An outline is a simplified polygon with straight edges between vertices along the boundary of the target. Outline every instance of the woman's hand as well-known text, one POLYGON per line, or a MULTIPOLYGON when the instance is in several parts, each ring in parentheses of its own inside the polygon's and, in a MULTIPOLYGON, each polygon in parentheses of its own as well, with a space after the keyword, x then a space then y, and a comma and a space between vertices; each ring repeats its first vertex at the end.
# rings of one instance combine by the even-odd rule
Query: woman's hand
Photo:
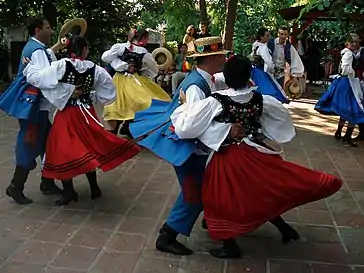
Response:
POLYGON ((185 92, 181 89, 180 88, 179 95, 179 102, 181 105, 186 103, 187 102, 186 100, 186 96, 185 92))

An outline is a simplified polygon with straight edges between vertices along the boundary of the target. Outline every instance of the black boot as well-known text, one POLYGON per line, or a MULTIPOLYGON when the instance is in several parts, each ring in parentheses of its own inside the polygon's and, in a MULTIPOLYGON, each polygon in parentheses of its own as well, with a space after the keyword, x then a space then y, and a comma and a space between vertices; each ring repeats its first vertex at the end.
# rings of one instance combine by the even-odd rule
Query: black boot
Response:
POLYGON ((359 129, 359 133, 357 137, 353 138, 353 141, 364 141, 364 123, 360 124, 358 124, 359 129))
POLYGON ((354 129, 354 127, 350 127, 352 126, 348 127, 346 132, 342 139, 343 142, 345 146, 352 147, 358 147, 358 145, 354 142, 352 138, 352 134, 354 129))
POLYGON ((185 246, 177 241, 176 239, 178 235, 178 233, 170 227, 169 227, 167 223, 165 223, 159 232, 159 236, 156 242, 156 249, 162 252, 165 252, 170 253, 176 255, 183 255, 183 256, 192 254, 193 252, 185 246))
POLYGON ((122 135, 124 135, 131 139, 133 139, 133 137, 130 131, 129 126, 131 122, 131 120, 126 120, 128 121, 124 121, 124 123, 121 127, 119 133, 122 135))
POLYGON ((6 195, 12 198, 16 203, 21 204, 29 204, 33 202, 33 201, 25 196, 23 192, 24 188, 24 185, 27 179, 29 174, 29 170, 19 166, 16 166, 13 177, 10 184, 6 190, 6 195))
POLYGON ((43 194, 48 195, 61 195, 63 192, 55 183, 54 179, 42 177, 41 180, 40 186, 40 190, 43 194))
POLYGON ((121 121, 117 121, 116 124, 115 128, 112 130, 107 130, 110 132, 114 134, 114 135, 118 135, 118 133, 120 126, 122 123, 121 121))
POLYGON ((86 176, 88 180, 90 188, 91 194, 91 200, 97 199, 101 197, 102 193, 98 185, 97 180, 97 176, 96 171, 91 171, 93 172, 86 173, 86 176))
POLYGON ((73 181, 71 178, 70 180, 66 180, 62 181, 62 183, 64 190, 62 195, 60 199, 55 201, 55 204, 59 206, 69 205, 68 204, 73 201, 76 202, 77 202, 79 197, 77 193, 74 189, 73 185, 73 181))
POLYGON ((283 244, 287 244, 292 241, 297 241, 300 237, 298 233, 294 228, 284 221, 284 220, 280 215, 269 222, 272 224, 281 232, 282 236, 282 242, 283 244))
POLYGON ((227 239, 222 241, 223 245, 221 248, 217 249, 213 249, 209 251, 211 255, 217 258, 223 259, 232 258, 240 258, 241 256, 241 250, 239 246, 238 246, 233 238, 229 239, 227 239))

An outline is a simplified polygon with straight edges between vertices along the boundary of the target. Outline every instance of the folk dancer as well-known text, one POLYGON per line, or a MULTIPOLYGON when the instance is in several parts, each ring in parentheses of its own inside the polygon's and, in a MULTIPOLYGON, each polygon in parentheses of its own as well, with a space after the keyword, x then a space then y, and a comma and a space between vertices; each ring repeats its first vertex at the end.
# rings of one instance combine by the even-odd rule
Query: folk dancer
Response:
POLYGON ((129 124, 134 118, 136 112, 150 107, 152 99, 156 99, 168 102, 172 99, 154 80, 158 73, 158 67, 156 62, 145 47, 149 39, 149 32, 143 28, 136 30, 132 30, 129 36, 129 41, 125 43, 118 43, 114 45, 102 55, 102 61, 109 64, 109 68, 117 72, 112 76, 117 90, 116 101, 109 105, 105 106, 104 111, 104 120, 107 122, 111 132, 117 135, 120 125, 124 122, 121 133, 130 137, 129 124))
MULTIPOLYGON (((9 115, 17 118, 20 128, 18 133, 15 151, 16 165, 12 180, 6 190, 6 194, 19 204, 28 204, 34 202, 25 196, 23 192, 30 171, 36 168, 37 165, 36 160, 39 155, 43 159, 46 145, 46 141, 51 125, 49 118, 49 102, 45 99, 40 90, 27 82, 23 72, 25 64, 20 60, 17 76, 9 87, 0 97, 0 109, 9 115)), ((34 17, 28 26, 28 31, 30 37, 21 54, 21 60, 25 57, 30 59, 40 68, 48 68, 51 61, 57 59, 51 50, 46 48, 46 44, 50 44, 53 31, 45 17, 34 17)), ((62 190, 57 187, 53 179, 46 178, 42 176, 40 186, 40 190, 46 194, 61 194, 62 190)))
POLYGON ((348 35, 347 39, 346 46, 341 52, 340 73, 319 100, 315 106, 315 110, 323 114, 330 115, 336 115, 340 117, 337 129, 334 136, 338 140, 342 140, 345 146, 355 147, 359 146, 352 140, 352 134, 356 124, 364 123, 363 96, 359 78, 356 76, 354 68, 358 60, 356 55, 354 52, 358 46, 359 42, 359 36, 353 33, 348 35), (348 122, 347 130, 344 136, 342 136, 342 130, 346 122, 348 122))
POLYGON ((78 200, 78 195, 74 189, 72 179, 81 174, 86 174, 91 190, 91 200, 101 197, 101 191, 98 187, 95 168, 99 168, 105 172, 113 169, 137 154, 141 149, 133 142, 116 136, 103 128, 97 117, 90 95, 91 90, 95 90, 98 100, 104 104, 112 103, 116 96, 116 90, 111 77, 106 70, 86 59, 89 51, 86 38, 79 36, 73 36, 68 43, 67 50, 70 57, 53 62, 47 69, 41 69, 31 61, 23 72, 31 84, 40 88, 45 98, 49 100, 57 109, 47 142, 46 155, 43 172, 43 177, 55 178, 61 180, 64 188, 64 192, 61 198, 54 203, 58 205, 65 205, 78 200), (73 86, 82 84, 82 92, 73 97, 73 93, 62 87, 69 85, 73 86))
MULTIPOLYGON (((179 93, 176 93, 171 103, 154 100, 150 108, 136 114, 134 122, 130 126, 133 137, 137 140, 139 145, 146 147, 158 156, 173 165, 180 185, 181 191, 173 207, 167 220, 161 228, 156 243, 156 248, 160 251, 180 255, 190 255, 192 251, 176 240, 179 234, 189 236, 196 221, 202 210, 200 195, 202 180, 208 155, 205 150, 205 146, 198 143, 194 140, 181 140, 174 132, 170 116, 179 105, 179 93)), ((187 104, 209 97, 215 89, 213 74, 221 71, 226 59, 227 51, 223 50, 223 45, 220 37, 209 37, 198 39, 194 42, 195 50, 190 58, 196 58, 197 68, 191 71, 178 88, 186 91, 187 104)), ((211 138, 229 135, 233 138, 244 134, 241 125, 234 124, 226 133, 226 127, 217 129, 211 138)))
POLYGON ((304 66, 301 60, 299 55, 294 47, 288 40, 289 34, 289 29, 285 26, 281 26, 278 31, 278 38, 272 38, 268 41, 267 46, 270 51, 274 65, 274 74, 277 81, 283 89, 286 71, 286 64, 288 63, 290 67, 290 76, 294 81, 298 81, 298 78, 302 77, 304 73, 304 66))
MULTIPOLYGON (((227 85, 229 89, 215 92, 212 96, 194 103, 187 103, 176 109, 171 117, 175 132, 181 139, 193 139, 197 137, 200 141, 213 150, 209 157, 202 185, 202 203, 209 233, 212 238, 223 242, 223 247, 209 251, 214 256, 220 258, 235 258, 240 257, 241 251, 234 238, 252 231, 268 221, 274 225, 282 233, 282 242, 286 243, 299 238, 298 234, 280 215, 295 207, 327 197, 338 191, 343 183, 340 179, 332 175, 313 170, 282 160, 278 153, 264 143, 265 138, 280 143, 289 142, 295 135, 295 131, 289 111, 277 100, 270 96, 262 95, 256 91, 256 87, 249 88, 248 83, 251 70, 251 63, 246 57, 232 56, 226 63, 223 74, 227 85), (241 122, 245 130, 245 137, 239 140, 229 138, 214 133, 217 127, 225 128, 225 136, 229 133, 230 123, 241 122)), ((181 102, 185 101, 185 95, 181 91, 181 102)))
POLYGON ((253 69, 251 77, 255 84, 259 87, 257 91, 264 95, 269 95, 274 97, 283 103, 290 103, 281 85, 277 81, 274 76, 274 64, 269 50, 267 46, 267 43, 271 38, 269 30, 265 28, 259 28, 257 35, 257 40, 253 43, 252 48, 253 69))

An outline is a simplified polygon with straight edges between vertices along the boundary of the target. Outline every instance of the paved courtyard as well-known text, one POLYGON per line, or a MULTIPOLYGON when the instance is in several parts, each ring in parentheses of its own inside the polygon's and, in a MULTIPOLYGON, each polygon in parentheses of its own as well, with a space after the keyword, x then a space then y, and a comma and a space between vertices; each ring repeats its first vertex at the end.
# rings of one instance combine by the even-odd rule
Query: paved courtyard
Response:
POLYGON ((280 245, 280 236, 270 224, 266 224, 251 234, 239 239, 239 244, 243 249, 244 256, 241 260, 226 261, 213 258, 206 251, 217 243, 210 240, 207 232, 201 229, 200 224, 196 225, 191 238, 180 238, 196 252, 193 256, 181 258, 157 252, 154 248, 158 228, 164 221, 178 192, 178 188, 172 168, 146 151, 112 172, 99 175, 99 181, 103 191, 103 198, 95 201, 90 200, 85 177, 77 177, 76 182, 76 189, 80 194, 80 201, 65 208, 58 208, 53 205, 54 197, 44 196, 38 190, 40 177, 39 169, 32 173, 26 186, 26 194, 35 200, 34 204, 27 206, 17 206, 3 194, 13 172, 13 146, 16 136, 17 122, 7 117, 0 118, 0 169, 2 173, 0 183, 0 273, 79 273, 83 272, 98 273, 239 273, 247 272, 260 273, 345 273, 353 272, 364 273, 364 149, 345 148, 336 143, 331 135, 335 131, 337 118, 323 117, 313 111, 313 101, 303 100, 289 105, 299 133, 293 142, 282 147, 286 159, 306 166, 338 175, 346 181, 340 192, 326 200, 310 204, 285 214, 285 219, 290 222, 300 231, 301 240, 287 246, 280 245))

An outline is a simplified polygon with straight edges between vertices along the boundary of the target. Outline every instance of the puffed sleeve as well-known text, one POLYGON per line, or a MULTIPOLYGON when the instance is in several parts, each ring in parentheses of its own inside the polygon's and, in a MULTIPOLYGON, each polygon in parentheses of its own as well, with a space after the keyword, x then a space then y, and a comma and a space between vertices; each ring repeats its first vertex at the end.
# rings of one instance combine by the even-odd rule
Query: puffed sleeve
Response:
POLYGON ((129 65, 128 63, 123 61, 119 58, 124 52, 126 44, 115 44, 108 50, 104 52, 101 58, 103 62, 110 64, 116 71, 121 72, 125 71, 128 69, 129 65))
POLYGON ((291 54, 291 65, 290 63, 291 69, 291 75, 294 77, 300 77, 303 75, 304 71, 304 66, 300 57, 296 50, 292 45, 290 50, 291 54))
POLYGON ((354 69, 352 68, 353 56, 352 52, 348 49, 344 49, 342 52, 341 67, 341 73, 343 76, 354 77, 355 75, 354 69))
POLYGON ((115 101, 116 95, 116 89, 113 80, 106 70, 101 67, 97 65, 96 65, 95 69, 95 73, 94 84, 93 89, 95 90, 97 99, 103 104, 109 104, 115 101))
POLYGON ((37 62, 32 60, 25 68, 23 71, 23 75, 27 78, 27 82, 36 87, 40 89, 50 89, 54 88, 58 85, 58 81, 62 78, 65 72, 66 66, 65 60, 61 59, 63 60, 52 62, 50 66, 45 68, 40 66, 37 62))
POLYGON ((289 110, 285 108, 283 104, 272 96, 263 95, 263 112, 260 120, 262 127, 262 131, 265 136, 271 140, 280 143, 285 143, 290 141, 294 138, 296 134, 294 125, 289 110))
POLYGON ((260 45, 257 51, 257 54, 263 58, 264 62, 264 71, 268 73, 273 74, 274 72, 274 65, 271 54, 270 55, 269 50, 267 46, 266 45, 262 45, 261 47, 260 45))
POLYGON ((208 97, 208 98, 191 103, 186 103, 177 108, 171 115, 171 120, 173 125, 175 129, 176 134, 182 139, 193 139, 198 137, 207 130, 213 120, 223 109, 220 103, 216 99, 212 97, 208 97))
POLYGON ((143 68, 141 69, 141 73, 151 79, 153 79, 158 75, 159 69, 157 64, 153 57, 150 53, 146 53, 143 58, 143 68))

